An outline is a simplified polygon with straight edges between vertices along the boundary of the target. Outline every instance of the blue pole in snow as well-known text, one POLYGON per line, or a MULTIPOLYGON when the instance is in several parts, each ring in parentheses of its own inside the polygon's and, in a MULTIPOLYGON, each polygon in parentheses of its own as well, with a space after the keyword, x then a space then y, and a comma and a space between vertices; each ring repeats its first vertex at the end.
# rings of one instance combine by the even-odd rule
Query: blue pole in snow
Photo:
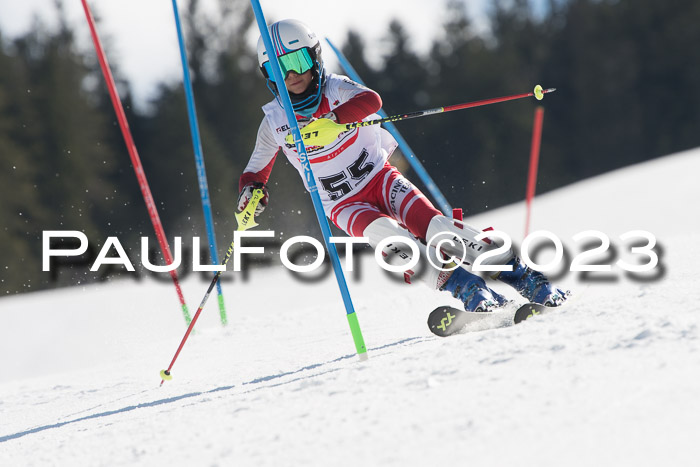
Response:
MULTIPOLYGON (((383 125, 392 135, 398 143, 401 150, 411 166, 429 191, 444 214, 448 216, 452 216, 452 208, 442 193, 407 143, 393 123, 394 122, 385 122, 383 125)), ((326 40, 337 56, 343 68, 352 80, 364 85, 362 80, 342 52, 334 45, 327 37, 326 40)), ((377 113, 383 118, 389 117, 381 108, 377 113)))
POLYGON ((293 109, 292 103, 287 90, 272 42, 268 28, 259 0, 251 0, 251 2, 272 69, 274 75, 282 105, 287 117, 295 142, 298 157, 304 170, 307 183, 312 199, 316 216, 321 229, 346 310, 347 317, 358 355, 363 360, 367 358, 367 352, 354 308, 341 266, 335 244, 330 242, 331 232, 323 207, 312 170, 293 109))
MULTIPOLYGON (((177 4, 176 0, 172 0, 174 14, 179 44, 184 80, 184 87, 186 96, 188 115, 196 165, 201 199, 205 220, 211 259, 214 265, 218 265, 219 261, 216 246, 216 240, 213 221, 203 154, 197 119, 186 51, 177 4)), ((216 282, 221 321, 223 325, 228 324, 222 291, 221 282, 216 282)), ((193 252, 194 255, 200 252, 193 252)))

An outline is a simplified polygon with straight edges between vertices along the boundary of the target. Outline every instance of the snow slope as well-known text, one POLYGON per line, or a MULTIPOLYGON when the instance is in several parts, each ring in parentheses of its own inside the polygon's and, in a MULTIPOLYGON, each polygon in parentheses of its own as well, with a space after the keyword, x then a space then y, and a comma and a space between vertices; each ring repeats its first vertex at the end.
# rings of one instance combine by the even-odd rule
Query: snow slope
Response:
MULTIPOLYGON (((503 326, 495 317, 494 327, 442 339, 430 335, 424 320, 436 304, 454 303, 449 296, 389 280, 368 258, 350 287, 370 357, 366 363, 357 360, 337 288, 331 276, 311 284, 299 282, 281 267, 252 271, 246 281, 230 272, 225 288, 230 324, 225 330, 219 326, 215 303, 210 303, 174 368, 174 379, 159 388, 158 371, 168 365, 185 329, 172 286, 149 278, 0 298, 0 465, 271 465, 567 465, 697 466, 700 410, 699 269, 700 219, 698 215, 700 148, 614 172, 536 198, 531 226, 554 232, 574 255, 579 249, 570 238, 583 230, 598 229, 609 236, 619 258, 630 249, 618 236, 630 230, 646 230, 658 237, 660 264, 646 280, 630 277, 618 269, 583 279, 576 273, 563 274, 557 281, 576 292, 567 308, 517 326, 503 326)), ((493 226, 511 233, 516 244, 522 240, 524 208, 521 203, 467 220, 477 227, 493 226)), ((195 277, 183 283, 190 308, 197 306, 208 284, 195 277)))

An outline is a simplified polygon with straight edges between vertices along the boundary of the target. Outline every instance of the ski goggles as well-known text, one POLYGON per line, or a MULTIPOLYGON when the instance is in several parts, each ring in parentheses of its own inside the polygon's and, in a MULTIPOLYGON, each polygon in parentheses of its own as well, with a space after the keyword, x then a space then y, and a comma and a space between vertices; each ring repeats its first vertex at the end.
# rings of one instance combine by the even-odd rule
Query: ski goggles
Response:
MULTIPOLYGON (((298 74, 302 74, 312 69, 314 65, 314 62, 311 57, 308 48, 303 48, 278 57, 278 61, 284 78, 285 80, 289 72, 294 72, 298 74)), ((275 80, 270 61, 268 61, 263 63, 263 72, 268 79, 275 82, 275 80)))

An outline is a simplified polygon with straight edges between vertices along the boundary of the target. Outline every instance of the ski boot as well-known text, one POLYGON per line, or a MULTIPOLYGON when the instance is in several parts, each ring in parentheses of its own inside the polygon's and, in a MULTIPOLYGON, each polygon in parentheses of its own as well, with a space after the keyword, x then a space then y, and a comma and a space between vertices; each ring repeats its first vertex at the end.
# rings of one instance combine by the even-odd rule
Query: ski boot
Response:
POLYGON ((554 307, 562 305, 570 293, 569 290, 565 292, 553 286, 543 274, 528 267, 517 256, 507 264, 513 266, 513 271, 503 271, 495 278, 513 287, 524 297, 530 302, 554 307))
POLYGON ((450 276, 440 290, 445 290, 451 292, 454 297, 460 300, 464 303, 464 309, 469 312, 488 312, 505 304, 508 302, 506 298, 494 291, 488 288, 484 280, 480 277, 467 271, 463 267, 458 267, 450 276))

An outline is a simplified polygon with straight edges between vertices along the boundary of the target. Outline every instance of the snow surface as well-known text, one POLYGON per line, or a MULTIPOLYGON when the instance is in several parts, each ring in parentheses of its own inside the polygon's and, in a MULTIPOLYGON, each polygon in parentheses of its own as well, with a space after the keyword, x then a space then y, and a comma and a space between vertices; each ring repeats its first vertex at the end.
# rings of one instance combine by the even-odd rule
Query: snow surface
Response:
MULTIPOLYGON (((567 308, 513 327, 494 319, 493 328, 442 338, 431 335, 425 323, 429 311, 439 304, 456 304, 448 295, 392 281, 368 258, 350 287, 370 358, 359 363, 334 278, 304 284, 281 267, 251 271, 247 281, 230 272, 225 287, 230 326, 221 328, 214 296, 173 369, 174 379, 159 387, 158 371, 167 367, 186 328, 171 284, 148 279, 130 280, 0 298, 0 465, 226 465, 249 466, 312 465, 460 465, 617 466, 698 465, 700 432, 699 247, 700 148, 607 174, 536 198, 531 226, 554 232, 574 254, 581 248, 570 240, 578 232, 593 229, 606 233, 615 247, 615 258, 597 258, 610 263, 630 249, 618 236, 630 230, 646 230, 658 237, 660 264, 645 281, 616 269, 582 279, 579 273, 566 273, 557 280, 576 294, 567 308)), ((516 244, 522 240, 524 204, 517 204, 468 219, 475 227, 493 226, 512 234, 516 244)), ((195 310, 208 284, 193 276, 182 284, 190 307, 195 310)))

